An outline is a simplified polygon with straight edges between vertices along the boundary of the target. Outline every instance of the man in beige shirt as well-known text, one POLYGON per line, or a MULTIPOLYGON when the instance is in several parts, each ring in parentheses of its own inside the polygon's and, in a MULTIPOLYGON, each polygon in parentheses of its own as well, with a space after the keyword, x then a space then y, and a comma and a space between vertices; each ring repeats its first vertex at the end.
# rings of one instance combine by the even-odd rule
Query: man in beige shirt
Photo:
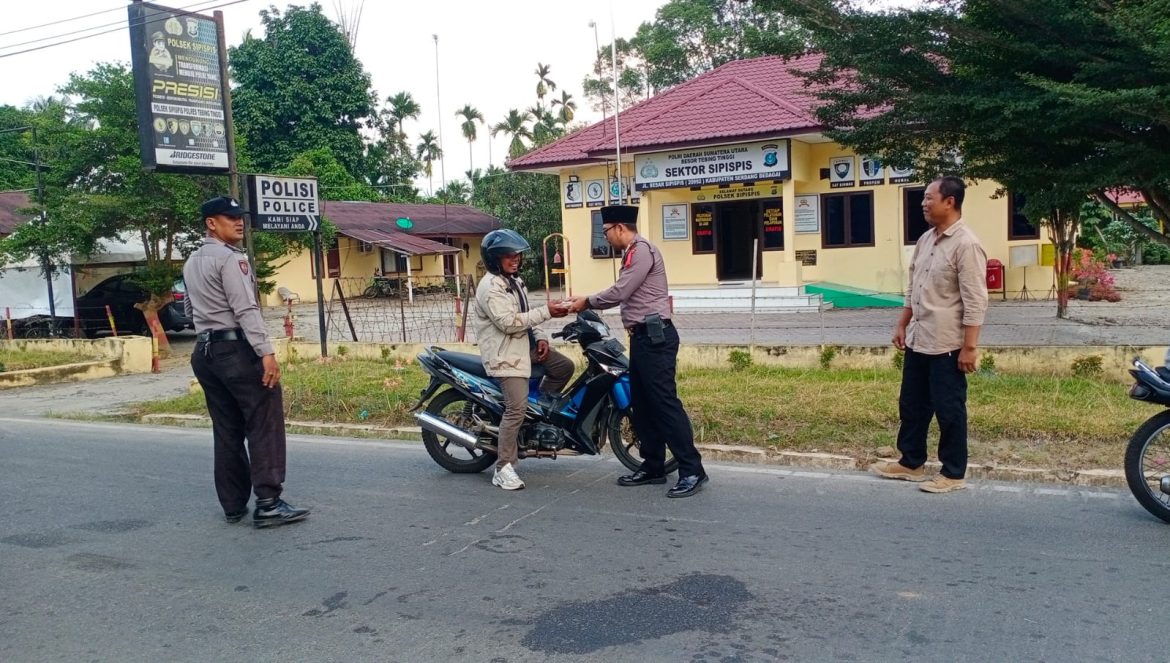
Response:
POLYGON ((943 177, 931 182, 924 194, 922 209, 930 229, 919 238, 912 256, 907 300, 893 334, 893 345, 906 352, 899 401, 900 426, 896 443, 902 457, 896 462, 879 462, 870 467, 874 473, 885 478, 922 482, 920 489, 934 494, 963 489, 968 457, 967 441, 966 374, 976 371, 976 347, 987 306, 986 255, 978 239, 961 218, 966 184, 957 177, 943 177), (924 467, 927 457, 927 437, 930 421, 937 416, 940 432, 938 456, 942 466, 938 476, 927 482, 924 467))

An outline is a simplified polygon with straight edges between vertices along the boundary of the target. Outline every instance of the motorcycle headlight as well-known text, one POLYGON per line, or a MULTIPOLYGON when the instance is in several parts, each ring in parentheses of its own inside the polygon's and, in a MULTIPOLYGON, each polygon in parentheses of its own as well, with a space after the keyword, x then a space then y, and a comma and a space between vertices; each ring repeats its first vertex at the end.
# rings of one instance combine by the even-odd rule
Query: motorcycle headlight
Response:
POLYGON ((611 366, 604 364, 599 364, 604 371, 612 376, 619 377, 625 373, 626 369, 621 367, 611 366))

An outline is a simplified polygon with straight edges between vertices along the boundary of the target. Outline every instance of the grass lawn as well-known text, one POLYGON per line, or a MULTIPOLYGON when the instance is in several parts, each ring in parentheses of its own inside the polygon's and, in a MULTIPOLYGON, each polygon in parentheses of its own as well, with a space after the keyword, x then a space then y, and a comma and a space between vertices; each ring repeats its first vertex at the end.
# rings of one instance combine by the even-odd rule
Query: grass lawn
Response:
MULTIPOLYGON (((680 394, 693 420, 697 441, 869 456, 880 447, 893 446, 897 428, 897 398, 900 376, 896 370, 787 369, 755 366, 738 372, 727 369, 688 370, 679 375, 680 394)), ((1062 468, 1120 468, 1125 442, 1140 423, 1158 410, 1127 398, 1125 384, 1093 379, 993 375, 974 375, 968 380, 971 462, 1062 468)), ((400 369, 381 361, 335 359, 327 363, 308 361, 291 364, 284 368, 285 403, 288 420, 373 424, 385 426, 415 425, 408 411, 427 381, 414 364, 400 369)), ((201 393, 170 400, 140 404, 135 413, 206 413, 201 393)))
POLYGON ((13 348, 0 348, 0 372, 34 369, 67 364, 93 361, 95 357, 83 353, 64 351, 30 350, 21 350, 13 348))

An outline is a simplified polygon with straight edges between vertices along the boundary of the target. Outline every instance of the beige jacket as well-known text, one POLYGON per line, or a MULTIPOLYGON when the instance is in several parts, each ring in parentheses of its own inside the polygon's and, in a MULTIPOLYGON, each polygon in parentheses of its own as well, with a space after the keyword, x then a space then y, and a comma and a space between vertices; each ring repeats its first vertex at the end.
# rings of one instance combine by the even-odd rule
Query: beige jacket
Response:
MULTIPOLYGON (((551 318, 547 306, 530 307, 526 312, 521 312, 520 297, 528 298, 527 291, 520 281, 489 273, 482 278, 476 290, 475 315, 475 332, 483 363, 488 374, 493 377, 531 377, 531 349, 527 331, 551 318)), ((534 329, 535 340, 549 340, 547 333, 534 329)))

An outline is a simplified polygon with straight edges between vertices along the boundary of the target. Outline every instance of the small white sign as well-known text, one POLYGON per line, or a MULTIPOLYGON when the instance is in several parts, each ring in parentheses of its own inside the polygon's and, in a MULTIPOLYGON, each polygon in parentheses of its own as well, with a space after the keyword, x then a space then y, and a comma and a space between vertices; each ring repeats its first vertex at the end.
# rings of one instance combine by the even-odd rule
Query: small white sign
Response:
POLYGON ((915 171, 911 168, 902 168, 890 167, 890 184, 905 184, 914 182, 915 171))
POLYGON ((885 170, 881 160, 876 157, 870 156, 861 157, 861 171, 860 186, 876 186, 885 184, 885 170))
POLYGON ((598 179, 585 182, 585 198, 587 207, 600 207, 605 204, 606 194, 606 184, 604 180, 598 179))
POLYGON ((819 200, 819 195, 812 195, 796 195, 795 200, 795 233, 820 233, 819 200))
POLYGON ((564 183, 564 207, 570 209, 575 208, 579 208, 583 206, 583 196, 582 183, 574 176, 564 183))

